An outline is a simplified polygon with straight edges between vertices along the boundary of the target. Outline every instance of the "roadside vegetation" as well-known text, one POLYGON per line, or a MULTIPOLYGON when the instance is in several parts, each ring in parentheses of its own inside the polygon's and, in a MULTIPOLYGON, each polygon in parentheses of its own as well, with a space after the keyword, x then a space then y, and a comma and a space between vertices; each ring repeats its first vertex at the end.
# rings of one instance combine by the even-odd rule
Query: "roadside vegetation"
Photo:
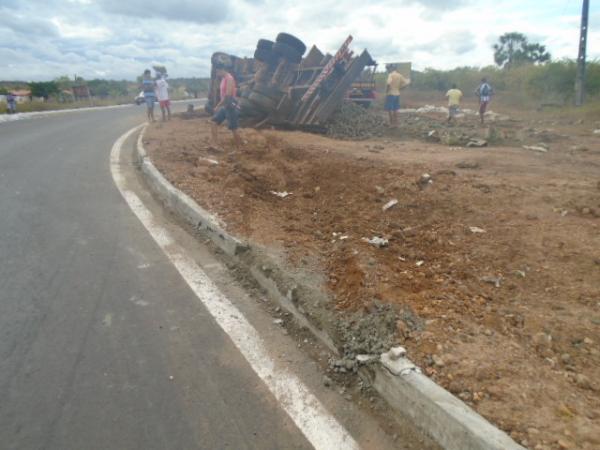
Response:
MULTIPOLYGON (((123 80, 110 80, 98 79, 86 80, 80 77, 71 78, 67 76, 63 76, 50 81, 34 82, 12 81, 0 81, 0 96, 16 91, 27 91, 31 93, 27 100, 18 102, 17 111, 24 112, 45 111, 88 107, 120 105, 133 103, 140 90, 138 82, 123 80)), ((209 80, 201 78, 174 78, 169 80, 171 99, 178 100, 203 96, 208 90, 209 80)), ((7 113, 7 107, 6 103, 0 101, 0 114, 7 113)))

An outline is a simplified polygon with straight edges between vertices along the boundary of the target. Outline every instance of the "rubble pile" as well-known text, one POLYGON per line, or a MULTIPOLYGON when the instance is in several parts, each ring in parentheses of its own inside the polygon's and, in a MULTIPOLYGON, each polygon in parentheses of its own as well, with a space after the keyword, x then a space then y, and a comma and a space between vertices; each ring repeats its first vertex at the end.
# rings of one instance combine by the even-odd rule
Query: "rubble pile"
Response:
POLYGON ((327 135, 331 137, 343 139, 365 139, 383 136, 385 125, 383 118, 354 103, 346 102, 342 106, 332 117, 326 125, 327 135))

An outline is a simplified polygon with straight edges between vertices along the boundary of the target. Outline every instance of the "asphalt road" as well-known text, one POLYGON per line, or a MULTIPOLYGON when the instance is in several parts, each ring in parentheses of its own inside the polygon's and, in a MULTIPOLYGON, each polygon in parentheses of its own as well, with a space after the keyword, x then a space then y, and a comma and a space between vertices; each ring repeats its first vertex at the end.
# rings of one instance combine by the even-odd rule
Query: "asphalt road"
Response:
POLYGON ((311 448, 307 441, 207 312, 190 300, 192 293, 126 205, 112 181, 108 156, 113 142, 127 130, 145 120, 142 106, 64 114, 0 124, 0 449, 290 449, 311 448))

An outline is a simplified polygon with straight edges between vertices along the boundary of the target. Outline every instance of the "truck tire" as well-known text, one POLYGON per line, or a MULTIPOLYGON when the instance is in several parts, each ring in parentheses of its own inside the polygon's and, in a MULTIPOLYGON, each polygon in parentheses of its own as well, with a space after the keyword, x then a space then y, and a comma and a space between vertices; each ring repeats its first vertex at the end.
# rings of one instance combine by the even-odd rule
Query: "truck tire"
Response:
POLYGON ((282 32, 278 34, 276 38, 276 42, 279 43, 285 44, 295 49, 302 57, 306 51, 306 46, 301 40, 290 34, 282 32))
POLYGON ((254 104, 260 110, 265 112, 269 112, 273 110, 278 105, 274 100, 263 95, 255 92, 254 92, 249 96, 248 100, 254 104))
POLYGON ((283 43, 276 42, 273 46, 273 53, 274 53, 284 59, 293 64, 299 64, 302 59, 302 54, 298 52, 295 48, 283 43))
POLYGON ((229 68, 232 66, 232 61, 231 56, 225 53, 219 52, 217 52, 212 55, 211 60, 212 65, 221 65, 226 67, 229 68))
POLYGON ((259 48, 257 48, 254 54, 254 59, 269 65, 273 64, 276 60, 276 55, 274 55, 273 51, 269 49, 259 48))
POLYGON ((257 49, 262 49, 270 51, 272 48, 274 44, 274 42, 269 40, 264 39, 260 39, 257 44, 257 49))

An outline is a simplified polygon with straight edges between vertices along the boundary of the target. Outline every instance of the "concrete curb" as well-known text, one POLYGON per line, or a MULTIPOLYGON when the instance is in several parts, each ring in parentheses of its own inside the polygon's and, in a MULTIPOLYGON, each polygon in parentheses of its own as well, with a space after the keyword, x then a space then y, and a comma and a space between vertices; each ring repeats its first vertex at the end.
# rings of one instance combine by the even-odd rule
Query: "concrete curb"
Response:
MULTIPOLYGON (((394 360, 382 354, 381 364, 363 366, 359 371, 359 375, 373 386, 399 415, 410 418, 421 430, 445 449, 454 450, 525 450, 505 433, 494 426, 463 402, 425 376, 411 361, 404 357, 394 360)), ((293 285, 293 280, 281 281, 265 273, 264 261, 247 255, 253 251, 249 245, 228 234, 218 219, 195 203, 192 199, 169 183, 151 162, 143 146, 144 127, 139 136, 135 152, 136 159, 140 164, 143 176, 151 189, 168 208, 196 228, 204 232, 225 253, 243 263, 249 270, 256 281, 284 309, 291 313, 301 326, 308 328, 318 339, 334 352, 339 353, 334 341, 319 323, 315 323, 311 315, 298 306, 298 291, 301 286, 293 285)), ((310 292, 310 287, 301 287, 310 292)), ((274 262, 270 261, 270 265, 277 266, 274 262)))

